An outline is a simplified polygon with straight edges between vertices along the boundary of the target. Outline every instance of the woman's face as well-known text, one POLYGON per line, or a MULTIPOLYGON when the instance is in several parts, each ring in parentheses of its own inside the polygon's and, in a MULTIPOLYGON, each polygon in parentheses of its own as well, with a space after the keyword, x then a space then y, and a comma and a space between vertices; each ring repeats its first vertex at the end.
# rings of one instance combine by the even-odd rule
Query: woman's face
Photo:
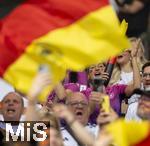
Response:
POLYGON ((94 77, 99 76, 100 76, 103 71, 104 73, 105 67, 106 66, 102 63, 100 63, 96 65, 91 65, 89 68, 89 77, 90 79, 94 79, 94 77))
POLYGON ((117 57, 117 62, 119 65, 123 65, 128 63, 130 60, 130 50, 127 50, 125 51, 120 55, 117 57))

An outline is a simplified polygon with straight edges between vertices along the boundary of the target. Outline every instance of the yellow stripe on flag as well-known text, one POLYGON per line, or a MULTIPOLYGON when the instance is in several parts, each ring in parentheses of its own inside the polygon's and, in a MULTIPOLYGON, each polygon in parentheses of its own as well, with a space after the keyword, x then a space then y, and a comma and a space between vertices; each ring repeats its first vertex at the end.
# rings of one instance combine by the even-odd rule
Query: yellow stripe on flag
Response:
POLYGON ((66 69, 69 69, 77 71, 81 70, 90 65, 103 61, 109 57, 114 56, 121 52, 125 48, 129 48, 129 43, 127 39, 124 34, 123 34, 116 16, 111 6, 105 6, 105 7, 90 13, 85 16, 76 22, 69 26, 54 30, 43 36, 33 41, 26 49, 24 54, 11 65, 6 71, 4 75, 5 79, 16 87, 20 92, 26 93, 30 87, 32 79, 35 75, 38 69, 41 64, 49 64, 52 71, 53 79, 52 84, 52 88, 58 82, 64 78, 66 69))
POLYGON ((41 56, 39 57, 38 55, 40 52, 38 48, 34 51, 34 54, 29 54, 26 52, 15 61, 6 71, 4 75, 4 78, 10 83, 19 91, 20 91, 25 94, 28 93, 29 90, 33 80, 39 70, 40 66, 43 65, 47 65, 47 67, 49 67, 50 72, 50 76, 52 76, 52 83, 49 87, 44 89, 43 91, 39 96, 39 100, 41 101, 45 101, 49 93, 58 82, 62 80, 65 76, 65 74, 66 70, 57 64, 57 65, 52 61, 49 60, 49 58, 46 58, 45 55, 43 57, 40 53, 41 56))
POLYGON ((125 36, 128 26, 128 24, 125 20, 124 18, 123 21, 122 20, 120 27, 121 27, 121 31, 125 36))
POLYGON ((37 46, 45 46, 45 45, 49 47, 49 49, 57 50, 58 51, 60 56, 59 61, 68 68, 74 70, 81 70, 90 65, 108 59, 108 57, 113 56, 114 56, 119 53, 125 48, 129 48, 129 43, 127 39, 124 34, 123 34, 118 21, 114 12, 111 6, 107 6, 105 7, 100 9, 87 15, 75 23, 67 27, 55 30, 40 38, 35 41, 34 40, 34 44, 31 49, 30 47, 30 52, 34 52, 37 46))

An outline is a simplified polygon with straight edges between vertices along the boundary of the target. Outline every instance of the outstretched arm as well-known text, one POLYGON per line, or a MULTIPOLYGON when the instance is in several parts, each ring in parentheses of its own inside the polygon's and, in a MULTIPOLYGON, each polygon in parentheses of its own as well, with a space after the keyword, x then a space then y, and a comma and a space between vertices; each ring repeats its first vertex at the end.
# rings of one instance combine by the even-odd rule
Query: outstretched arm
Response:
POLYGON ((71 113, 65 105, 57 104, 59 105, 55 105, 54 108, 54 113, 60 118, 61 118, 65 119, 68 124, 77 138, 80 140, 78 141, 82 141, 80 142, 86 145, 91 146, 92 146, 94 142, 94 136, 89 133, 83 126, 84 125, 82 125, 76 120, 75 119, 74 115, 71 113))
POLYGON ((49 73, 45 73, 41 72, 42 73, 38 73, 36 77, 34 79, 32 83, 32 85, 30 89, 30 90, 27 95, 28 99, 28 107, 25 113, 26 119, 26 120, 30 121, 34 121, 38 120, 39 116, 39 112, 37 110, 37 106, 36 108, 37 103, 37 99, 39 94, 41 93, 43 89, 49 85, 50 85, 51 82, 50 75, 49 73))
POLYGON ((132 93, 134 89, 139 88, 140 88, 141 84, 141 80, 140 73, 138 66, 137 59, 137 54, 139 46, 141 40, 139 38, 134 45, 131 47, 133 47, 131 51, 131 60, 133 71, 133 84, 127 86, 127 88, 125 90, 125 94, 128 96, 130 96, 132 93))

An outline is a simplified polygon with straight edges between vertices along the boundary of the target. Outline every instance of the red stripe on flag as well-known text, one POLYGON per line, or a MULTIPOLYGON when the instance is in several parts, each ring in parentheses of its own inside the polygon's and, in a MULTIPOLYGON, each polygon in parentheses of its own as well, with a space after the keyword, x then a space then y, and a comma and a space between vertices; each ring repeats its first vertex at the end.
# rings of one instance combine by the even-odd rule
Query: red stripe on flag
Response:
POLYGON ((9 65, 15 61, 24 51, 27 46, 35 39, 47 33, 52 30, 66 26, 76 21, 85 15, 92 11, 102 7, 106 5, 108 5, 108 0, 73 0, 75 1, 69 0, 27 0, 26 2, 20 5, 15 9, 7 16, 2 20, 2 26, 0 32, 0 53, 1 51, 0 60, 0 75, 1 77, 9 65))
POLYGON ((144 140, 134 146, 150 146, 150 132, 149 134, 144 140))
POLYGON ((109 4, 108 1, 109 0, 28 0, 27 2, 31 4, 37 4, 37 7, 39 7, 45 10, 50 14, 54 14, 54 15, 62 17, 64 19, 68 19, 69 24, 70 23, 73 22, 77 20, 81 17, 92 11, 109 4))

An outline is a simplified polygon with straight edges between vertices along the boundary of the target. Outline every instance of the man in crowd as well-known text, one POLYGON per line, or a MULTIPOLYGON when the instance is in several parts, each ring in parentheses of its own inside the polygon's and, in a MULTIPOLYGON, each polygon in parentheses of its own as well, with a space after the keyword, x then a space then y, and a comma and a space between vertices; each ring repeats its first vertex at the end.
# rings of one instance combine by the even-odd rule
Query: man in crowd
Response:
POLYGON ((2 102, 2 114, 5 122, 6 121, 20 121, 21 116, 23 112, 24 108, 23 98, 16 92, 12 92, 8 93, 3 99, 2 102))
POLYGON ((146 120, 150 120, 150 90, 146 91, 142 90, 136 90, 135 89, 136 93, 141 94, 141 96, 138 103, 137 114, 141 119, 146 120))
POLYGON ((15 92, 14 88, 12 86, 2 79, 0 79, 0 99, 1 107, 0 112, 1 110, 1 118, 0 120, 3 121, 20 121, 21 117, 23 113, 24 108, 24 104, 25 100, 23 98, 19 93, 15 92))
MULTIPOLYGON (((89 102, 85 94, 81 92, 75 92, 70 95, 70 96, 66 98, 66 104, 69 110, 72 112, 74 116, 74 120, 75 120, 81 123, 89 132, 95 136, 97 136, 99 128, 98 127, 96 124, 92 124, 88 123, 90 114, 90 109, 89 102)), ((74 146, 78 146, 78 145, 76 141, 71 135, 68 130, 67 127, 62 127, 61 129, 64 142, 64 145, 67 146, 73 145, 74 146)), ((73 124, 71 123, 75 121, 73 121, 69 124, 73 124)))
MULTIPOLYGON (((144 118, 141 115, 141 113, 139 118, 139 110, 140 112, 142 108, 145 112, 146 107, 147 109, 147 103, 148 105, 150 101, 149 100, 150 100, 148 97, 148 100, 144 100, 146 99, 141 97, 140 96, 140 100, 134 103, 132 103, 132 107, 131 105, 129 109, 128 107, 127 113, 125 118, 127 119, 125 120, 136 120, 138 121, 144 118)), ((148 62, 144 64, 142 68, 142 80, 144 91, 142 92, 137 92, 140 93, 140 95, 144 95, 146 91, 149 92, 150 90, 150 62, 148 62)))

